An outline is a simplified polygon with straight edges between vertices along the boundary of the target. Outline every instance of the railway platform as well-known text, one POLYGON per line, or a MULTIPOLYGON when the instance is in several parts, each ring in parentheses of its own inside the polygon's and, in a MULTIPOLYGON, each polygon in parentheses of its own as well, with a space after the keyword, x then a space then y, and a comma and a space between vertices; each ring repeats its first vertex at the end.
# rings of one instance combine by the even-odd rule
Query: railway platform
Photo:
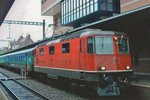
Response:
POLYGON ((4 94, 4 93, 0 88, 0 100, 8 100, 7 96, 4 94))
POLYGON ((150 67, 149 63, 145 62, 147 63, 140 63, 139 65, 135 66, 134 67, 134 75, 137 76, 138 80, 138 82, 132 82, 132 84, 140 87, 144 87, 149 88, 150 91, 150 67))

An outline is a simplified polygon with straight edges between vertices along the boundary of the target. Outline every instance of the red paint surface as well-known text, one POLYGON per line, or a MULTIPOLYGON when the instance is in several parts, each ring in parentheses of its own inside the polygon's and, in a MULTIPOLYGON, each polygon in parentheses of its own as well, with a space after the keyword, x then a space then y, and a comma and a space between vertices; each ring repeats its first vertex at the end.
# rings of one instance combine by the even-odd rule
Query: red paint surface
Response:
MULTIPOLYGON (((119 54, 118 47, 115 40, 113 41, 114 47, 114 53, 112 54, 88 54, 87 51, 87 38, 88 36, 85 37, 72 39, 57 43, 51 44, 53 46, 55 46, 55 54, 49 54, 49 47, 51 45, 46 45, 44 46, 38 47, 34 50, 36 50, 35 58, 34 60, 35 66, 47 67, 54 68, 59 68, 77 70, 93 71, 97 71, 101 68, 99 67, 105 66, 107 71, 112 70, 126 70, 126 66, 132 66, 131 59, 131 55, 129 54, 119 54), (62 53, 62 44, 65 43, 70 43, 70 53, 62 53), (40 48, 44 48, 44 54, 43 56, 39 55, 39 50, 40 48), (119 62, 115 63, 115 61, 116 60, 119 62), (81 42, 81 47, 80 44, 80 40, 81 42)), ((114 37, 113 35, 112 38, 114 37)))

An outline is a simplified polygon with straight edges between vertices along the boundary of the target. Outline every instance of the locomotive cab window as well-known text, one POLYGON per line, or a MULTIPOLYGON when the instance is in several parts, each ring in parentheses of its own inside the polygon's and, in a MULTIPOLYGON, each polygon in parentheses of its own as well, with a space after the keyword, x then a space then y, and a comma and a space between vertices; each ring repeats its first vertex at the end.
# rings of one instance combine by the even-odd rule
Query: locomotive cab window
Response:
POLYGON ((65 43, 63 44, 62 45, 62 53, 69 53, 70 51, 70 44, 69 43, 65 43))
POLYGON ((123 37, 122 38, 118 38, 118 43, 119 53, 124 54, 128 54, 129 52, 128 39, 123 37))
POLYGON ((44 49, 42 48, 40 48, 40 55, 44 55, 44 49))
POLYGON ((94 47, 95 49, 94 44, 94 38, 93 37, 89 37, 87 43, 87 49, 88 53, 94 53, 94 47))
POLYGON ((87 43, 87 49, 88 53, 105 54, 113 54, 114 49, 113 48, 113 44, 112 37, 104 36, 96 36, 94 37, 89 37, 87 43))
POLYGON ((95 48, 96 54, 113 54, 113 44, 112 37, 108 36, 107 37, 105 36, 96 36, 95 39, 95 46, 96 50, 95 48))
POLYGON ((49 54, 54 54, 54 49, 55 51, 54 46, 50 46, 49 49, 49 54))

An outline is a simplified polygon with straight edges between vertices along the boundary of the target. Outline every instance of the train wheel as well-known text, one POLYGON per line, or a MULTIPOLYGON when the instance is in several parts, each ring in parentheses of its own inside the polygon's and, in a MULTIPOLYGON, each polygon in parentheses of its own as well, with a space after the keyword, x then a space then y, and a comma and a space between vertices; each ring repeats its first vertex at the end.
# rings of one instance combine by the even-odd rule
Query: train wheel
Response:
POLYGON ((99 86, 97 86, 96 92, 98 96, 119 96, 120 94, 120 89, 117 84, 116 82, 111 83, 113 84, 108 84, 107 86, 102 88, 99 86))
POLYGON ((121 94, 120 92, 121 96, 126 96, 130 95, 130 92, 132 95, 131 90, 132 92, 131 87, 130 83, 131 83, 127 78, 122 81, 120 82, 119 83, 120 90, 121 94))

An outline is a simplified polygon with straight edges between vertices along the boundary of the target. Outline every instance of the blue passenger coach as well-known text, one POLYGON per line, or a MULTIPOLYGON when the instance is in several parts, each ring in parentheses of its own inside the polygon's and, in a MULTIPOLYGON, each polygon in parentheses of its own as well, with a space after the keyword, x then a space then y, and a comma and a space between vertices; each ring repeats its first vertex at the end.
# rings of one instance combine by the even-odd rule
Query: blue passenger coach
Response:
POLYGON ((0 65, 12 67, 10 68, 25 69, 28 71, 33 71, 33 59, 34 61, 33 52, 34 48, 29 48, 31 49, 27 49, 19 51, 6 54, 0 56, 0 65))

